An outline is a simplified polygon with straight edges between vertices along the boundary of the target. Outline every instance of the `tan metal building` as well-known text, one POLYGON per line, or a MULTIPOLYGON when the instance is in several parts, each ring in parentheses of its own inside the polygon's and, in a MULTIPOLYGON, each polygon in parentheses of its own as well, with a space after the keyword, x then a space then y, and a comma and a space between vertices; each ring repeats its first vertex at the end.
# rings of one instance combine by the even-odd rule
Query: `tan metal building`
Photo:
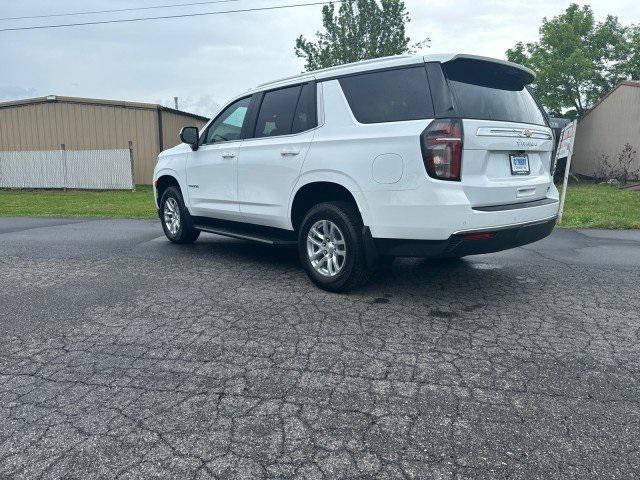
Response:
POLYGON ((627 143, 631 144, 639 153, 632 168, 640 168, 640 81, 622 81, 606 95, 589 111, 582 118, 578 123, 572 160, 571 171, 585 176, 596 177, 600 175, 602 156, 606 155, 613 161, 627 143))
POLYGON ((150 184, 157 156, 162 151, 179 143, 178 134, 182 127, 193 125, 201 128, 208 119, 204 117, 154 104, 58 96, 49 96, 0 103, 0 151, 13 151, 59 150, 63 143, 67 150, 83 150, 127 148, 129 140, 133 142, 134 180, 135 184, 150 184))

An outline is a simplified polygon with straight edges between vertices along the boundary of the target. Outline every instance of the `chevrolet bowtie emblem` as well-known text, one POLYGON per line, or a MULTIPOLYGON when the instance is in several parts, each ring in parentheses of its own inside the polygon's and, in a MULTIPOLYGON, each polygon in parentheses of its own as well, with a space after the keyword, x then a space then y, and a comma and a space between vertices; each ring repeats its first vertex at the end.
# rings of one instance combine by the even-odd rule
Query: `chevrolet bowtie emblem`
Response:
POLYGON ((523 135, 528 138, 530 138, 533 134, 532 130, 526 129, 523 131, 523 135))

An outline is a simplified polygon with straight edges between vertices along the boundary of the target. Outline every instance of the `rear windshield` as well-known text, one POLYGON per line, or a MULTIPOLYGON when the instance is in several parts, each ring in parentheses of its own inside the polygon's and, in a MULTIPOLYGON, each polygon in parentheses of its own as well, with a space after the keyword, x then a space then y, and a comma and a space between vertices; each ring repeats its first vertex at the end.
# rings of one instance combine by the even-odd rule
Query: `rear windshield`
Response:
POLYGON ((434 114, 425 68, 421 66, 367 73, 340 78, 339 81, 351 109, 356 119, 361 123, 379 123, 433 118, 434 114))
POLYGON ((504 121, 542 125, 546 125, 545 117, 515 69, 485 62, 451 62, 443 65, 443 69, 453 93, 459 115, 463 118, 504 121))

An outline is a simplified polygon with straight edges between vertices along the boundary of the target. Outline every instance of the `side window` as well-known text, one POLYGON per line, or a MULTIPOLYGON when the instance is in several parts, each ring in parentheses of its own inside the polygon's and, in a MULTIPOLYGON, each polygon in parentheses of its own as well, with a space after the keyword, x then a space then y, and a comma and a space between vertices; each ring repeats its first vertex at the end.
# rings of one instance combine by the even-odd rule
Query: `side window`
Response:
POLYGON ((256 138, 290 134, 292 131, 292 125, 294 118, 296 107, 302 86, 296 86, 267 92, 264 95, 258 116, 255 128, 254 137, 256 138))
POLYGON ((252 97, 247 97, 235 102, 225 109, 213 122, 208 129, 203 144, 209 144, 227 141, 237 140, 241 139, 241 134, 243 123, 252 97))
POLYGON ((316 83, 308 83, 303 86, 295 113, 293 122, 292 133, 298 133, 308 130, 317 126, 317 114, 316 83))
POLYGON ((339 81, 351 109, 356 119, 361 123, 374 123, 424 119, 433 118, 434 114, 425 67, 421 66, 361 74, 341 78, 339 81))

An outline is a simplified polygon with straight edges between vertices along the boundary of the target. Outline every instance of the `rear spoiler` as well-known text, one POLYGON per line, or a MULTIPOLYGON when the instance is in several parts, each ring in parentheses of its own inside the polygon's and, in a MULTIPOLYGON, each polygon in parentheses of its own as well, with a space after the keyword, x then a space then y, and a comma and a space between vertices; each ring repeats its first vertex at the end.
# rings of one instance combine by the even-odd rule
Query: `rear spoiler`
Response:
POLYGON ((458 54, 445 61, 442 62, 443 69, 448 72, 453 76, 465 76, 472 72, 481 75, 485 71, 487 76, 491 78, 491 83, 495 83, 497 79, 501 79, 506 87, 510 86, 514 89, 520 90, 535 80, 535 73, 531 70, 521 65, 512 62, 481 56, 465 54, 458 54))

